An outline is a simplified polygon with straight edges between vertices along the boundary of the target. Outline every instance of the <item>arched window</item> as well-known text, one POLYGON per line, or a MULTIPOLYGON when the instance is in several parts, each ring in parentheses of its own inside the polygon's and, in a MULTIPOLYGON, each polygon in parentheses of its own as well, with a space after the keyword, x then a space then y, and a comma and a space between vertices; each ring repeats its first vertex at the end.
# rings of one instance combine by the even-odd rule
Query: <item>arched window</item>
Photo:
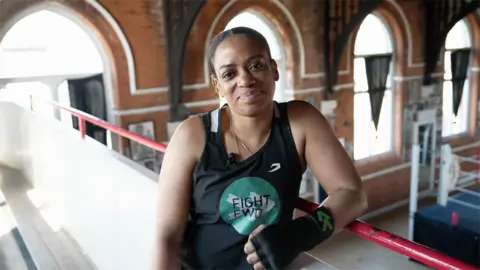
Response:
MULTIPOLYGON (((270 23, 262 14, 251 10, 240 13, 236 16, 226 25, 225 30, 240 26, 252 28, 262 34, 266 39, 270 47, 272 58, 277 62, 279 74, 279 80, 276 84, 274 99, 280 102, 285 100, 286 74, 285 58, 286 58, 284 47, 285 47, 275 26, 270 23)), ((225 102, 221 100, 220 102, 222 106, 225 102)))
MULTIPOLYGON (((9 101, 29 108, 29 94, 38 99, 56 100, 57 92, 48 84, 53 84, 54 88, 58 86, 53 79, 46 79, 50 76, 81 74, 103 71, 103 63, 98 51, 92 41, 82 29, 70 20, 53 12, 44 10, 29 15, 17 22, 4 36, 0 44, 0 82, 7 82, 4 87, 0 89, 0 100, 9 101)), ((37 102, 35 108, 37 112, 52 114, 54 110, 49 106, 42 106, 42 102, 37 102)))
POLYGON ((0 78, 40 77, 53 75, 90 74, 103 72, 104 67, 102 58, 90 37, 75 23, 65 17, 50 11, 44 10, 27 16, 19 21, 9 30, 0 43, 0 78))
POLYGON ((393 66, 391 62, 386 81, 386 90, 384 93, 377 130, 375 127, 371 111, 371 106, 365 58, 375 55, 391 55, 393 51, 393 46, 390 32, 380 17, 370 14, 365 18, 360 27, 356 36, 354 52, 355 55, 354 64, 354 156, 355 160, 366 158, 375 155, 391 151, 393 143, 393 104, 393 96, 391 74, 393 74, 393 66))
MULTIPOLYGON (((103 60, 94 42, 82 28, 68 18, 48 10, 43 10, 31 14, 18 21, 4 36, 0 44, 0 79, 12 80, 19 82, 14 85, 22 85, 24 91, 35 94, 36 87, 42 91, 42 97, 55 100, 69 106, 70 101, 67 87, 57 89, 62 80, 72 77, 78 77, 84 75, 103 73, 104 69, 103 60), (49 94, 43 93, 45 89, 38 86, 46 84, 49 94), (62 99, 59 99, 59 92, 62 99)), ((11 95, 8 99, 22 99, 26 97, 18 95, 11 95)), ((9 87, 6 87, 2 96, 7 96, 9 87)), ((20 105, 25 103, 17 100, 20 105)))
MULTIPOLYGON (((100 54, 99 47, 89 34, 91 30, 82 28, 81 24, 66 11, 64 16, 61 12, 61 8, 53 8, 59 10, 59 13, 48 10, 37 11, 26 16, 15 23, 8 31, 2 39, 0 45, 0 86, 4 86, 0 91, 0 99, 11 101, 24 106, 28 106, 29 94, 44 99, 53 100, 68 106, 72 106, 91 114, 98 112, 96 116, 105 120, 108 113, 107 102, 105 102, 105 86, 93 88, 86 82, 81 86, 81 82, 91 80, 99 76, 103 78, 105 57, 100 54), (76 86, 69 89, 70 84, 76 86)), ((41 107, 42 102, 34 99, 34 110, 48 112, 72 127, 72 117, 49 106, 45 109, 41 107)), ((106 140, 111 140, 107 135, 106 140)), ((107 91, 111 91, 109 87, 107 91)))
MULTIPOLYGON (((443 111, 442 136, 446 137, 466 132, 468 131, 469 113, 469 108, 468 104, 470 93, 469 72, 470 74, 469 63, 466 74, 466 78, 463 87, 463 91, 457 115, 454 114, 453 105, 453 98, 452 89, 453 91, 451 59, 452 52, 459 50, 471 48, 471 40, 469 28, 465 20, 461 20, 450 30, 446 38, 445 44, 444 61, 444 71, 443 94, 443 111)), ((469 53, 467 57, 469 58, 469 53)))

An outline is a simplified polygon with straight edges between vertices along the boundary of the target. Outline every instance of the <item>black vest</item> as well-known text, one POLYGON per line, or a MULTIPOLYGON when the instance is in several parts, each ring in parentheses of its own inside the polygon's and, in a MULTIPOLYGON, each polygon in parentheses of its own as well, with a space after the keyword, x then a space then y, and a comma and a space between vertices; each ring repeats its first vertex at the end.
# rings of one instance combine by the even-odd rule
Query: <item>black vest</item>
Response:
POLYGON ((228 156, 223 142, 221 122, 221 109, 213 110, 201 116, 204 122, 206 133, 206 143, 203 154, 194 171, 191 208, 190 214, 193 230, 193 247, 199 269, 254 269, 246 261, 246 256, 243 250, 250 233, 261 224, 267 225, 291 220, 299 192, 299 188, 303 172, 290 128, 287 112, 287 103, 275 103, 275 108, 270 135, 267 141, 259 150, 246 160, 234 163, 228 162, 228 156))

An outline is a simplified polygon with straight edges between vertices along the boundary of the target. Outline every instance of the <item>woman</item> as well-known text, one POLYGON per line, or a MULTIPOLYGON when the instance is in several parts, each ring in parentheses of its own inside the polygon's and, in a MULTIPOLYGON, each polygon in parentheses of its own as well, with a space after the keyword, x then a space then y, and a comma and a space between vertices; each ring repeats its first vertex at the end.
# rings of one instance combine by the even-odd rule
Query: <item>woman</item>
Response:
POLYGON ((222 32, 214 38, 210 46, 209 60, 212 83, 220 97, 226 98, 226 105, 202 115, 191 117, 180 124, 169 144, 163 160, 158 189, 158 205, 153 270, 173 269, 177 267, 180 247, 188 224, 189 240, 195 255, 195 269, 278 269, 287 266, 299 253, 310 249, 330 236, 334 230, 342 228, 359 216, 367 207, 366 198, 361 186, 361 182, 350 159, 333 133, 327 121, 317 109, 308 103, 296 100, 285 103, 273 102, 275 83, 279 78, 276 62, 271 57, 267 42, 261 34, 249 28, 239 27, 222 32), (303 217, 292 220, 300 183, 307 165, 330 196, 322 208, 303 217))

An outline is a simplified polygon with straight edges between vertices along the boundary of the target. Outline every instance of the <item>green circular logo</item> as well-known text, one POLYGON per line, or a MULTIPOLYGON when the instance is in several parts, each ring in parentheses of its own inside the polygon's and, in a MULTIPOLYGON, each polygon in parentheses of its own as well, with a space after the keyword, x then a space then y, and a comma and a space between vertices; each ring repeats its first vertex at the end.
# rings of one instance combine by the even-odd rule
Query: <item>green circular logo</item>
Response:
POLYGON ((248 235, 261 224, 269 225, 273 223, 279 213, 280 202, 278 194, 276 190, 270 183, 263 179, 256 177, 244 177, 235 181, 228 186, 222 194, 219 206, 220 215, 225 222, 233 226, 237 232, 243 235, 248 235))

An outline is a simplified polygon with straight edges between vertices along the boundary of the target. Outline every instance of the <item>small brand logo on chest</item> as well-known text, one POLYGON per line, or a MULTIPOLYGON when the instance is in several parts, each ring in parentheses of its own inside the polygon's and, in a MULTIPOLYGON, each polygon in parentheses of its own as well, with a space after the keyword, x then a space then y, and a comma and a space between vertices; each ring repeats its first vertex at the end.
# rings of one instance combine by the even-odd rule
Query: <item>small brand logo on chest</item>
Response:
POLYGON ((277 171, 281 169, 281 164, 279 163, 273 163, 272 165, 271 163, 270 170, 267 172, 273 172, 277 171))

